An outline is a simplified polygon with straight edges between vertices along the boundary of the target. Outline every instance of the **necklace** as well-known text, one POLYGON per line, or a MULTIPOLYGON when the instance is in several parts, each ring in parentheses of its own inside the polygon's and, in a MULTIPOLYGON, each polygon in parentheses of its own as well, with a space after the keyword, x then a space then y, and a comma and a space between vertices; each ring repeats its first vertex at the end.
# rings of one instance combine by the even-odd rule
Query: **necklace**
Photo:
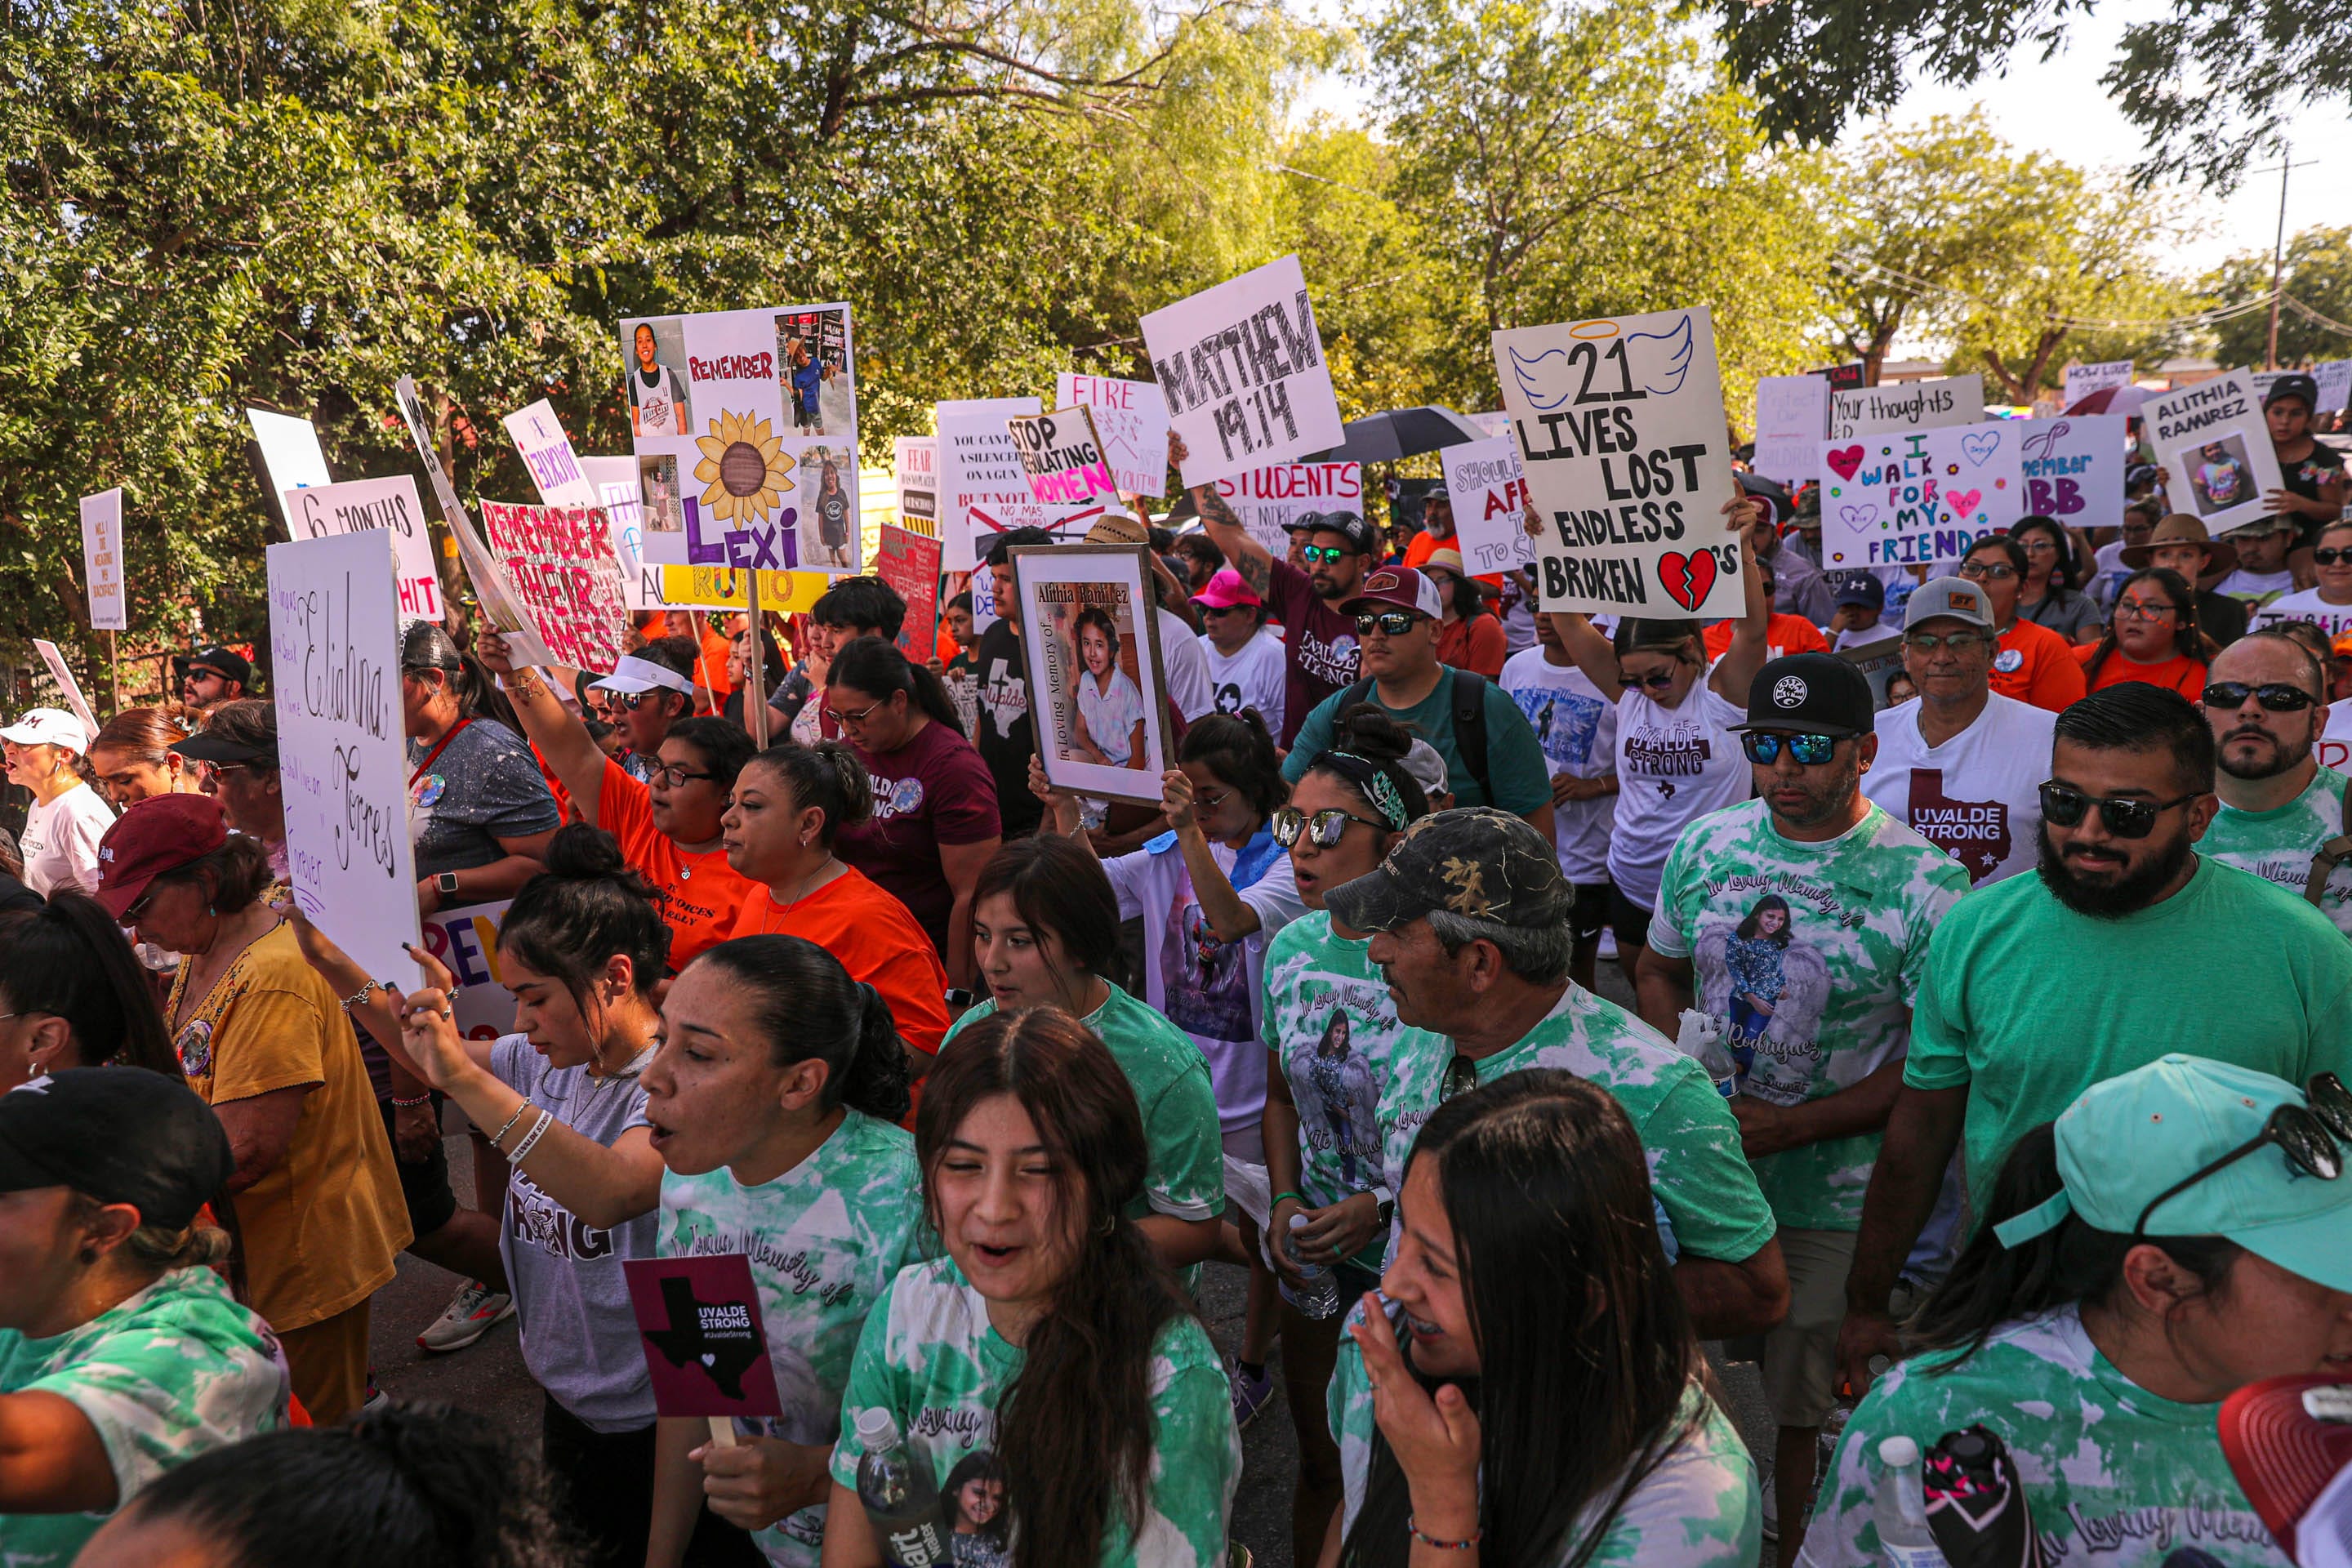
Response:
MULTIPOLYGON (((811 873, 799 883, 792 898, 773 900, 785 908, 793 907, 813 889, 818 878, 822 877, 836 863, 834 856, 829 853, 825 858, 815 870, 811 873)), ((775 898, 772 889, 771 899, 775 898)))

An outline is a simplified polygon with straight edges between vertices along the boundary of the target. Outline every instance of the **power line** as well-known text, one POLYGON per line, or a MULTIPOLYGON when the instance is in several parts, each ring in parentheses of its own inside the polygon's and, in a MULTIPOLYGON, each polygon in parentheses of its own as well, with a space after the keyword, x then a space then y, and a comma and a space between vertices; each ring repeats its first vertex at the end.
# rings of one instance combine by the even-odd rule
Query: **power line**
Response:
MULTIPOLYGON (((2276 289, 2241 302, 2180 316, 2157 319, 2075 317, 2053 311, 2043 314, 2051 324, 2088 331, 2147 330, 2212 325, 2270 309, 2274 295, 2310 315, 2309 310, 2276 289)), ((1866 258, 1841 257, 1831 258, 1832 268, 1864 283, 1889 279, 1905 287, 1898 290, 1914 298, 1931 293, 1950 297, 1988 310, 2000 310, 2008 307, 1962 289, 1912 275, 1866 258)), ((2327 323, 2350 333, 2341 323, 2327 323)))

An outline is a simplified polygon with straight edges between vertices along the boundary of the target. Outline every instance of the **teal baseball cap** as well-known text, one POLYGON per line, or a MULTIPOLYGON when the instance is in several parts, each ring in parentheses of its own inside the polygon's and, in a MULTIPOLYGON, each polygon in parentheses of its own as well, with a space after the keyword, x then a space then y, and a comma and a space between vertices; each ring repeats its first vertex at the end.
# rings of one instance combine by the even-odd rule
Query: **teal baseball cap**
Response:
MULTIPOLYGON (((2305 1173, 2275 1143, 2254 1147, 2283 1106, 2311 1113, 2305 1090, 2275 1077, 2235 1065, 2169 1053, 2151 1064, 2093 1085, 2058 1118, 2054 1129, 2062 1190, 2049 1200, 1995 1226, 1996 1237, 2011 1248, 2053 1228, 2071 1212, 2099 1231, 2154 1237, 2220 1236, 2304 1279, 2335 1290, 2352 1291, 2352 1174, 2326 1180, 2305 1173)), ((2345 1142, 2341 1111, 2331 1103, 2304 1129, 2337 1147, 2328 1168, 2341 1170, 2345 1142)))

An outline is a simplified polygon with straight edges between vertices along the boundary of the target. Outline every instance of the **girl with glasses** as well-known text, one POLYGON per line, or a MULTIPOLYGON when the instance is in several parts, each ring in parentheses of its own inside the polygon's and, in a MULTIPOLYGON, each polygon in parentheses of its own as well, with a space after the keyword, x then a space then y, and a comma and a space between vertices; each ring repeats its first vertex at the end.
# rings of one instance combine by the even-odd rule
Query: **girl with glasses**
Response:
POLYGON ((2021 544, 2028 560, 2023 575, 2018 580, 2017 614, 2076 645, 2090 640, 2099 631, 2100 616, 2096 602, 2079 587, 2074 538, 2053 518, 2030 515, 2011 527, 2009 534, 2021 544))
POLYGON ((2186 581, 2168 569, 2151 567, 2132 574, 2118 591, 2110 624, 2096 643, 2074 651, 2092 692, 2127 680, 2168 688, 2195 702, 2205 687, 2210 660, 2219 651, 2195 622, 2193 590, 2186 581))
POLYGON ((1993 692, 2055 712, 2081 699, 2086 690, 2070 640, 2019 615, 2019 597, 2030 569, 2030 556, 2018 540, 2003 532, 1979 538, 1963 556, 1957 574, 1981 588, 1987 599, 1997 643, 1989 682, 1993 692))

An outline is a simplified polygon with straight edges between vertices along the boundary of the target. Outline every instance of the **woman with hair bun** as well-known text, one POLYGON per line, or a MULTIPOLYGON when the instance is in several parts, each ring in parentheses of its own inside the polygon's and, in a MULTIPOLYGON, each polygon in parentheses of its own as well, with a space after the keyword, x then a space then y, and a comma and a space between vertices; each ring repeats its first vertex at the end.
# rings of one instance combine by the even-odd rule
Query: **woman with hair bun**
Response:
POLYGON ((182 1075, 147 976, 116 921, 93 899, 60 889, 37 912, 22 916, 0 915, 0 1092, 33 1078, 68 1068, 116 1064, 143 1068, 178 1080, 182 1075))

